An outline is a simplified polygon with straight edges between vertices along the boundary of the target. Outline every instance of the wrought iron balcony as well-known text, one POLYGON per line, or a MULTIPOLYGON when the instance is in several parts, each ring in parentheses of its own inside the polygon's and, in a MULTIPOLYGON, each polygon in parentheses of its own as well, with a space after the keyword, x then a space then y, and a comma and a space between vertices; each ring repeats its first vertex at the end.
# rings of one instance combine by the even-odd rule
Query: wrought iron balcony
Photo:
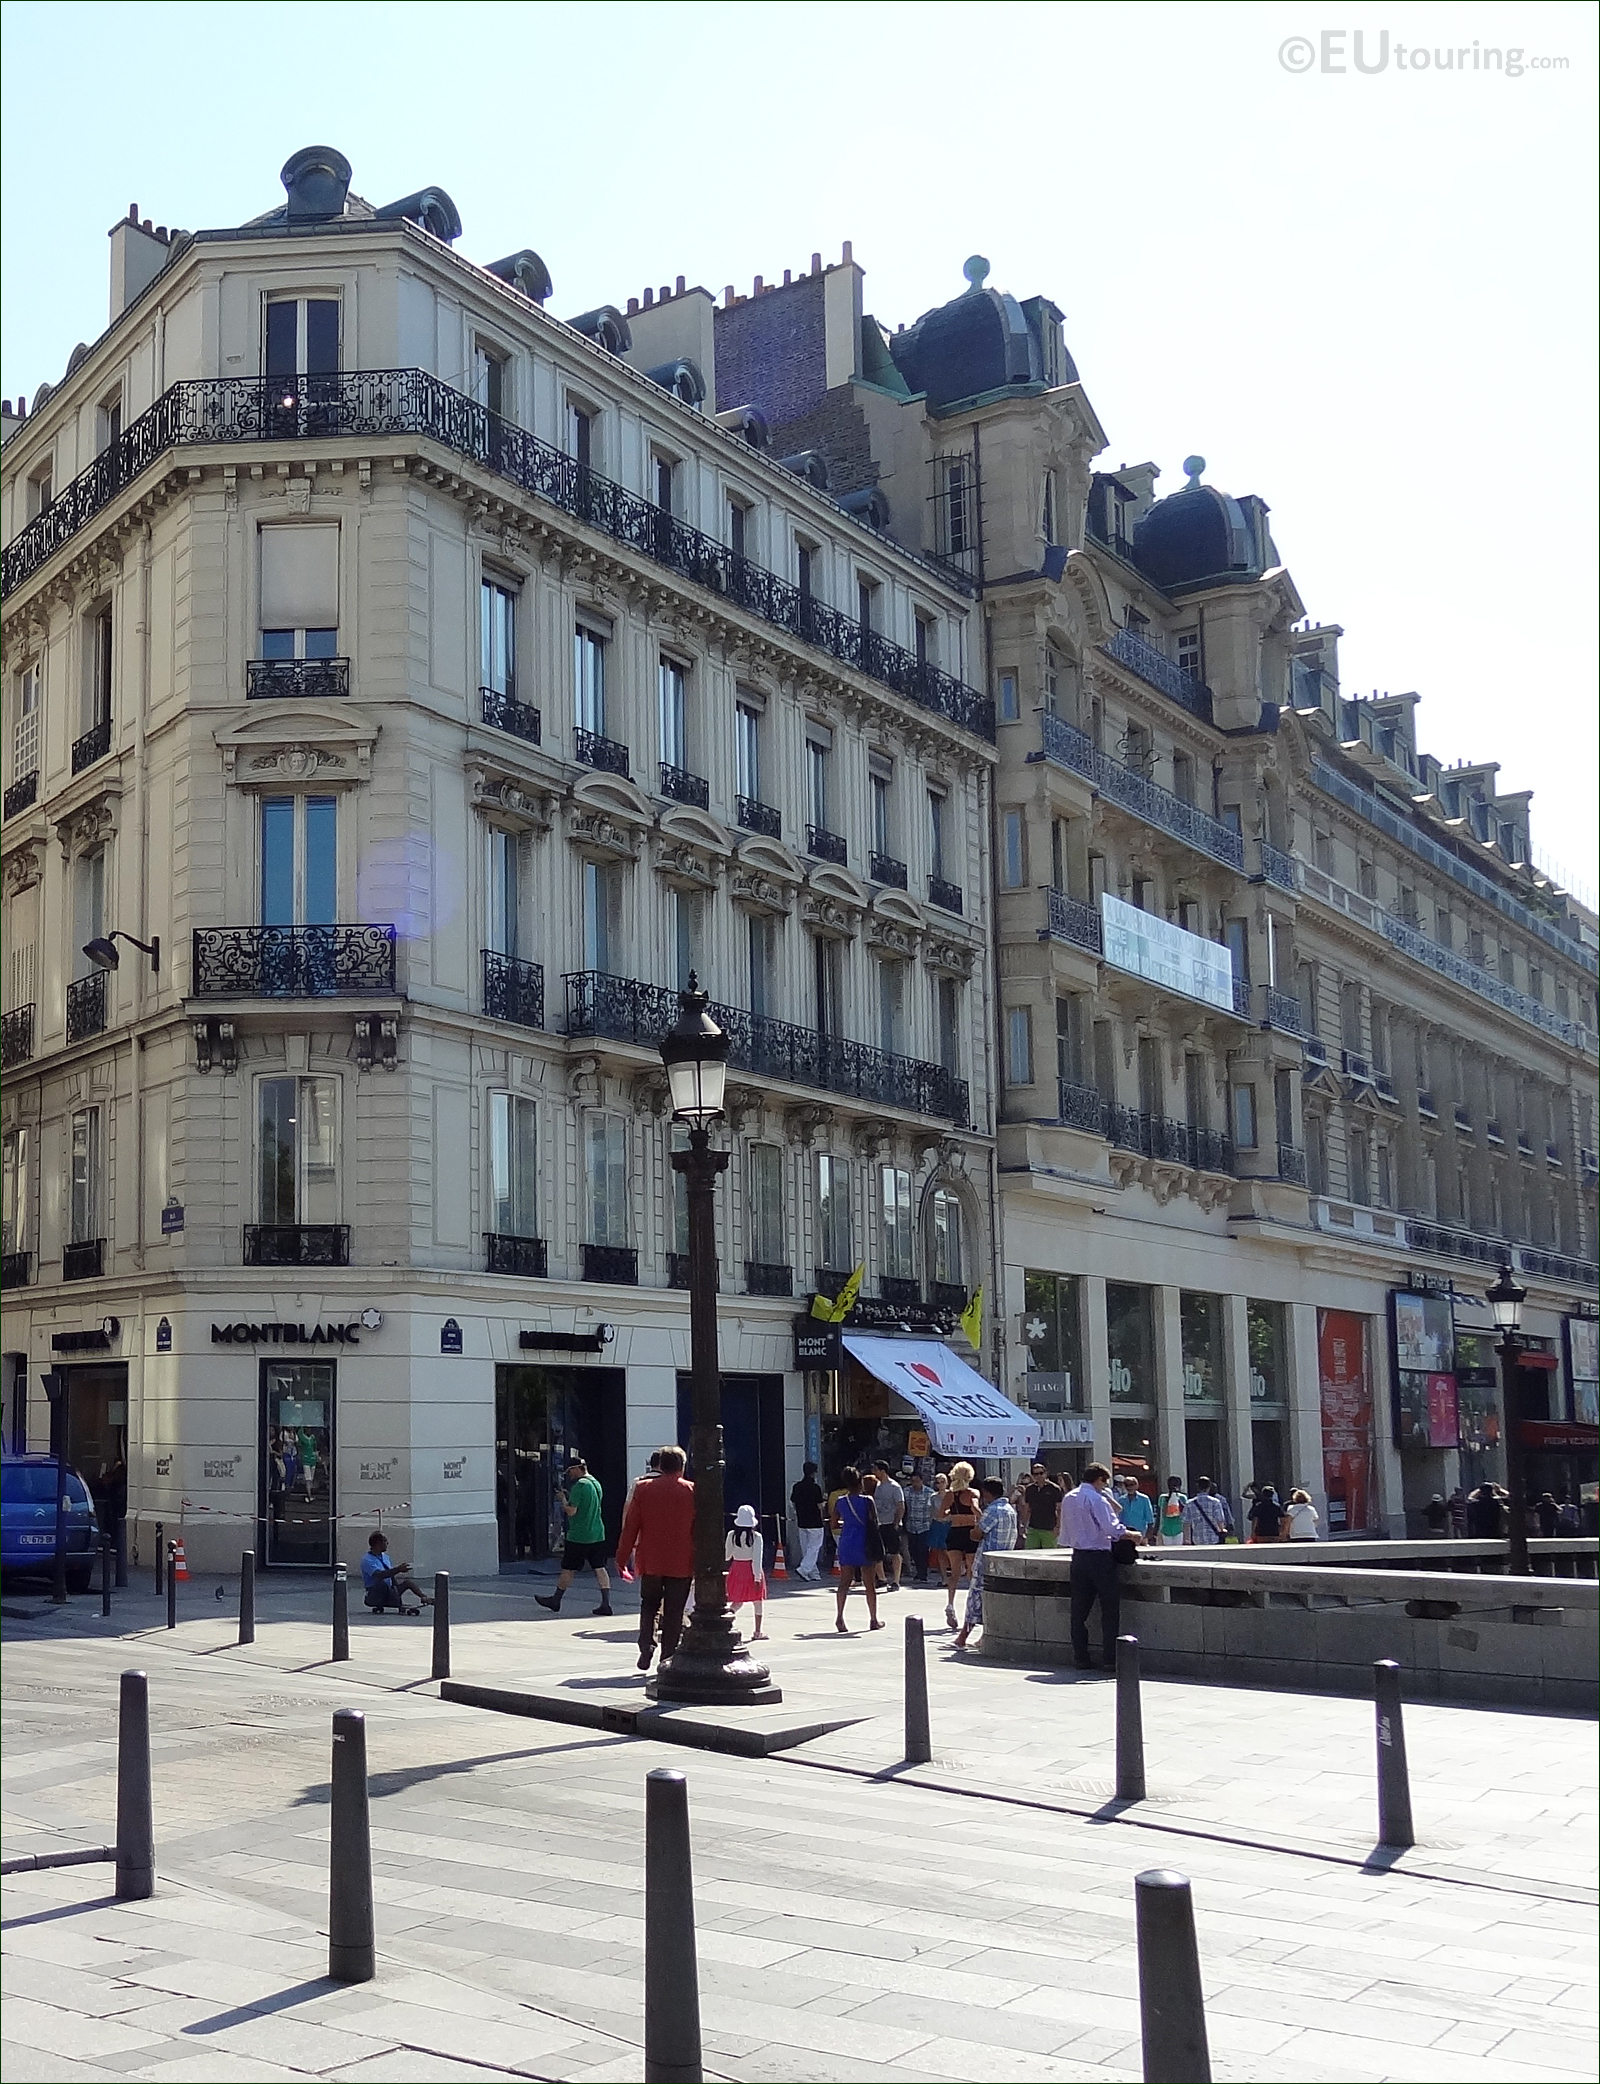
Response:
POLYGON ((1133 630, 1119 627, 1102 647, 1106 654, 1130 669, 1151 685, 1208 725, 1213 719, 1211 690, 1133 630))
POLYGON ((1379 1100, 1391 1106, 1398 1106, 1397 1094, 1391 1074, 1374 1069, 1373 1084, 1379 1100))
POLYGON ((177 382, 136 419, 5 548, 0 564, 0 590, 9 596, 165 453, 176 447, 410 435, 432 441, 832 656, 934 714, 993 742, 994 706, 975 690, 769 572, 418 369, 350 372, 299 380, 291 391, 277 378, 207 378, 177 382))
POLYGON ((78 774, 106 755, 111 750, 112 720, 107 716, 100 719, 72 743, 70 764, 72 774, 78 774))
POLYGON ((1370 1058, 1344 1047, 1341 1051, 1341 1063, 1344 1076, 1357 1083, 1373 1084, 1373 1072, 1370 1058))
POLYGON ((106 972, 97 970, 69 984, 66 996, 66 1042, 70 1045, 104 1032, 107 1024, 106 972))
POLYGON ((1304 1037, 1304 1016, 1300 1000, 1294 995, 1268 985, 1264 990, 1265 1026, 1282 1032, 1304 1037))
POLYGON ((1262 840, 1259 844, 1262 877, 1267 882, 1288 892, 1295 892, 1298 888, 1294 856, 1262 840))
POLYGON ((767 1262, 745 1261, 746 1293, 753 1296, 788 1297, 793 1294, 793 1275, 791 1266, 767 1262))
POLYGON ((350 690, 350 661, 343 657, 318 659, 250 660, 246 666, 246 696, 251 699, 280 698, 325 698, 348 697, 350 690))
POLYGON ((965 1308, 969 1293, 963 1284, 933 1281, 929 1285, 929 1301, 935 1307, 959 1314, 965 1308))
POLYGON ((579 726, 574 732, 574 756, 577 761, 592 768, 627 778, 630 772, 629 750, 624 744, 579 726))
POLYGON ((67 1242, 63 1250, 62 1280, 69 1281, 101 1278, 104 1270, 105 1239, 67 1242))
POLYGON ((1235 1170, 1235 1150, 1229 1137, 1158 1114, 1148 1114, 1113 1103, 1105 1107, 1106 1135, 1115 1147, 1130 1150, 1157 1161, 1181 1165, 1194 1170, 1232 1175, 1235 1170))
POLYGON ((1412 1249, 1466 1260, 1489 1266, 1498 1266, 1509 1262, 1511 1253, 1505 1240, 1486 1236, 1413 1217, 1406 1222, 1412 1249))
POLYGON ((1248 977, 1233 977, 1232 982, 1233 1009, 1236 1015, 1247 1021, 1253 1019, 1253 987, 1248 977))
POLYGON ((521 703, 509 694, 487 687, 480 687, 480 712, 484 723, 535 745, 541 744, 541 713, 537 708, 521 703))
POLYGON ((945 878, 930 874, 928 881, 929 903, 959 917, 963 912, 964 894, 961 886, 945 878))
POLYGON ((1058 1079, 1058 1118, 1064 1124, 1097 1136, 1106 1134, 1105 1104, 1097 1088, 1058 1079))
POLYGON ((806 851, 810 856, 843 866, 847 863, 847 850, 844 838, 823 827, 807 824, 806 829, 806 851))
POLYGON ((349 1264, 350 1225, 341 1223, 330 1224, 280 1225, 251 1224, 243 1227, 243 1263, 248 1266, 288 1267, 301 1266, 345 1266, 349 1264))
POLYGON ((32 1270, 32 1254, 26 1251, 6 1252, 0 1260, 0 1292, 26 1287, 31 1284, 32 1270))
POLYGON ((1244 867, 1244 837, 1096 748, 1084 733, 1048 711, 1040 714, 1042 757, 1089 779, 1103 799, 1116 804, 1143 822, 1167 833, 1209 857, 1242 872, 1244 867))
POLYGON ((1424 1088, 1418 1090, 1417 1103, 1419 1116, 1426 1120, 1437 1121, 1438 1113, 1434 1095, 1430 1089, 1424 1088))
POLYGON ((1100 917, 1095 908, 1070 897, 1064 892, 1052 888, 1047 891, 1047 934, 1049 938, 1062 940, 1098 956, 1102 953, 1102 930, 1100 917))
POLYGON ((8 819, 31 807, 37 801, 39 773, 36 769, 20 777, 5 789, 3 800, 3 817, 8 819))
POLYGON ((487 949, 482 951, 483 989, 483 1010, 487 1016, 535 1029, 544 1028, 544 973, 541 965, 487 949))
POLYGON ((194 929, 191 993, 198 997, 308 998, 351 995, 393 994, 396 988, 396 927, 377 924, 194 929))
POLYGON ((704 810, 709 809, 709 783, 707 779, 663 760, 659 766, 659 791, 661 795, 672 800, 704 810))
POLYGON ((6 1012, 0 1025, 0 1032, 3 1036, 3 1048, 0 1052, 0 1069, 10 1070, 32 1059, 34 1047, 35 1005, 30 1003, 6 1012))
POLYGON ((690 1255, 686 1252, 669 1251, 666 1256, 667 1266, 667 1285, 673 1289, 687 1291, 690 1285, 690 1255))
POLYGON ((1600 1265, 1557 1252, 1523 1245, 1517 1254, 1522 1272, 1535 1276, 1555 1279, 1581 1286, 1592 1292, 1600 1282, 1600 1265))
POLYGON ((636 1249, 583 1242, 581 1246, 581 1278, 586 1282, 600 1282, 621 1285, 638 1285, 638 1257, 636 1249))
POLYGON ((908 874, 906 864, 888 855, 874 851, 869 854, 869 879, 877 885, 905 890, 908 886, 908 874))
MULTIPOLYGON (((709 1012, 730 1037, 730 1067, 756 1076, 822 1090, 967 1126, 970 1119, 968 1083, 939 1065, 882 1052, 857 1042, 712 1002, 709 1012)), ((662 987, 591 971, 566 975, 566 1027, 569 1035, 606 1037, 658 1052, 661 1037, 678 1017, 677 993, 662 987)))
POLYGON ((526 1278, 543 1279, 547 1277, 547 1242, 542 1238, 512 1234, 485 1233, 486 1272, 526 1278))
POLYGON ((1315 1031, 1308 1031, 1302 1035, 1304 1060, 1307 1065, 1313 1068, 1326 1068, 1329 1063, 1328 1045, 1315 1031))
POLYGON ((920 1304, 922 1297, 921 1284, 913 1277, 879 1276, 878 1289, 880 1299, 897 1304, 920 1304))
POLYGON ((741 795, 736 798, 736 821, 742 828, 776 840, 781 838, 781 817, 779 811, 757 799, 741 795))
POLYGON ((1283 1182, 1304 1187, 1307 1183, 1307 1170, 1304 1150, 1292 1145, 1279 1143, 1276 1150, 1278 1178, 1283 1182))
POLYGON ((1386 939, 1405 954, 1492 1003, 1576 1047, 1594 1047, 1583 1027, 1532 997, 1513 988, 1491 972, 1467 960, 1405 922, 1374 908, 1376 925, 1386 939))

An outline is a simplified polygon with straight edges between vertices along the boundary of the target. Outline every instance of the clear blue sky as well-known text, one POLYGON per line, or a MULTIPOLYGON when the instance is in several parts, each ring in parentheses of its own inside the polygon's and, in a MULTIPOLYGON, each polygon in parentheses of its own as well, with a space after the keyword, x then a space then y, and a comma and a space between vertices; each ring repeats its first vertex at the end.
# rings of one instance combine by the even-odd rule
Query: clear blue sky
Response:
POLYGON ((1533 787, 1535 844, 1591 884, 1596 850, 1594 217, 1595 15, 1590 7, 1528 4, 1326 9, 1295 5, 607 5, 71 4, 15 0, 3 10, 4 295, 0 390, 31 393, 106 321, 106 230, 131 202, 169 226, 231 225, 282 200, 276 170, 302 144, 330 142, 352 159, 356 190, 380 204, 430 182, 448 188, 465 220, 461 250, 480 261, 532 245, 550 266, 562 315, 685 275, 719 292, 854 243, 872 310, 892 325, 959 291, 966 255, 987 254, 995 287, 1054 296, 1115 464, 1153 457, 1174 490, 1187 452, 1203 452, 1213 482, 1269 501, 1277 540, 1313 617, 1344 624, 1345 690, 1420 690, 1423 745, 1443 758, 1499 758, 1503 787, 1533 787), (1330 19, 1366 28, 1369 66, 1391 38, 1385 71, 1356 73, 1350 41, 1303 74, 1280 60, 1287 38, 1319 37, 1330 19), (1473 44, 1524 53, 1521 77, 1471 68, 1473 44), (1448 43, 1468 69, 1436 72, 1431 54, 1448 43))

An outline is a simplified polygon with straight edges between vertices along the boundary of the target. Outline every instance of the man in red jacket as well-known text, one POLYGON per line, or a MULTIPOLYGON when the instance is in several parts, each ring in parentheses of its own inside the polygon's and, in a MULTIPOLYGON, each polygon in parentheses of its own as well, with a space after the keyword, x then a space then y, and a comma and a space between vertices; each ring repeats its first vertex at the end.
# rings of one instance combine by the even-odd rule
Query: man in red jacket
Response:
POLYGON ((677 1647, 694 1572, 694 1486, 684 1479, 685 1454, 675 1446, 661 1449, 659 1473, 636 1485, 627 1503, 617 1549, 618 1568, 631 1566, 639 1578, 641 1597, 638 1670, 648 1670, 652 1660, 656 1619, 660 1615, 662 1659, 668 1659, 677 1647))

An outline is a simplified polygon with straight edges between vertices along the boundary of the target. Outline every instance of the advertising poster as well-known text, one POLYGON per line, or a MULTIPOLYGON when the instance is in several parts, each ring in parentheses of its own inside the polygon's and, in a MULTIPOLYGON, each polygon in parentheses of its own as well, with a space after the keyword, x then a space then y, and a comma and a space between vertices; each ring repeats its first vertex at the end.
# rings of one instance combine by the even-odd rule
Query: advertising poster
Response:
POLYGON ((1395 1375, 1395 1443, 1403 1450, 1453 1449, 1458 1446, 1459 1417, 1456 1378, 1451 1374, 1403 1370, 1395 1375))
POLYGON ((1456 1446, 1454 1371, 1455 1363, 1455 1334, 1452 1296, 1393 1289, 1389 1298, 1393 1368, 1391 1405, 1394 1442, 1402 1451, 1456 1446), (1444 1431, 1444 1406, 1448 1402, 1451 1420, 1447 1436, 1444 1431))
POLYGON ((1592 1318, 1567 1318, 1569 1377, 1571 1388, 1571 1419, 1578 1425, 1600 1425, 1600 1323, 1592 1318))
POLYGON ((1367 1354, 1367 1319, 1353 1312, 1318 1312, 1318 1348, 1324 1475, 1330 1533, 1352 1532, 1373 1527, 1376 1517, 1376 1478, 1373 1404, 1367 1354))

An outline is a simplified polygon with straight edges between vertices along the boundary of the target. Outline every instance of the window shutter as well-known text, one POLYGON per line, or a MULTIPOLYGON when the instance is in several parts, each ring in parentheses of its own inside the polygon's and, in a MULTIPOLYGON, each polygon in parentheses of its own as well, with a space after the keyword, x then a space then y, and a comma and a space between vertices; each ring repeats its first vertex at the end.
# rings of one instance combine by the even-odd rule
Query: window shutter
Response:
POLYGON ((261 567, 261 628, 337 628, 339 621, 339 525, 312 523, 299 525, 269 524, 260 529, 261 567))

